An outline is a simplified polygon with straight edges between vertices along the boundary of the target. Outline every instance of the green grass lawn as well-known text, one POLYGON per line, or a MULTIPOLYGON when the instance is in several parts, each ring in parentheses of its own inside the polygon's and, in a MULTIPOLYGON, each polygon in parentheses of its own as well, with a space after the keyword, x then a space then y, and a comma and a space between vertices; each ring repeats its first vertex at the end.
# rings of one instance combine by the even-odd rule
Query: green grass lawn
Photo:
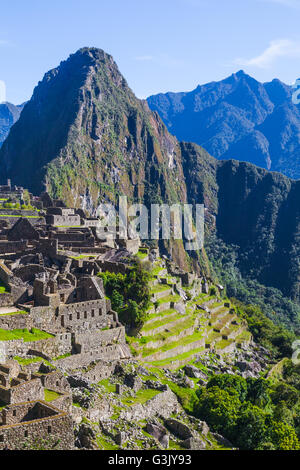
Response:
POLYGON ((144 390, 142 389, 137 392, 135 397, 124 397, 120 400, 126 405, 131 406, 138 403, 143 404, 161 392, 157 390, 149 389, 144 390))
MULTIPOLYGON (((21 315, 28 314, 28 312, 23 310, 19 310, 21 311, 17 311, 8 313, 5 313, 1 314, 0 312, 0 316, 6 316, 21 315)), ((1 290, 0 292, 1 294, 1 290)))
POLYGON ((5 341, 23 339, 25 342, 36 341, 53 337, 55 335, 52 335, 43 331, 33 328, 29 331, 28 329, 20 329, 10 330, 0 329, 0 341, 5 341))
POLYGON ((158 304, 160 305, 164 303, 175 302, 177 302, 181 300, 181 299, 180 295, 174 294, 176 295, 169 295, 161 298, 157 300, 158 304))
POLYGON ((157 284, 159 285, 155 285, 151 290, 151 294, 153 294, 170 290, 171 288, 172 287, 166 284, 157 284))
POLYGON ((56 392, 45 388, 44 391, 44 397, 45 401, 50 402, 62 396, 62 394, 56 392))
POLYGON ((137 251, 139 252, 135 255, 141 260, 144 260, 147 256, 148 258, 148 253, 143 253, 145 252, 137 251))
POLYGON ((9 289, 7 287, 3 282, 4 281, 0 280, 0 294, 7 293, 9 293, 9 289))

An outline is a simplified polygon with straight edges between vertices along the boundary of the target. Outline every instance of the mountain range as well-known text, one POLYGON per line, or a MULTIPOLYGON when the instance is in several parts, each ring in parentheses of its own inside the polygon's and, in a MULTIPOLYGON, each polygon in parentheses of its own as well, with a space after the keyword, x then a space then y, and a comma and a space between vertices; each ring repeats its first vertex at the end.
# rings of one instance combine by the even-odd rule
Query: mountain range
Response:
MULTIPOLYGON (((118 195, 126 194, 130 201, 149 203, 204 203, 208 214, 215 223, 209 226, 225 244, 238 246, 238 261, 244 274, 252 276, 264 285, 273 286, 295 301, 300 301, 300 211, 298 202, 300 197, 300 183, 281 174, 262 169, 252 164, 230 159, 219 161, 195 143, 180 142, 169 132, 156 111, 151 111, 146 101, 137 99, 119 70, 112 57, 99 48, 82 48, 56 68, 48 72, 34 90, 32 98, 25 106, 19 119, 13 126, 0 151, 0 174, 2 179, 7 178, 37 194, 46 187, 52 196, 62 198, 68 205, 82 208, 93 214, 101 201, 116 202, 118 195)), ((274 105, 266 95, 266 88, 273 89, 273 102, 277 98, 278 113, 289 108, 287 103, 279 105, 280 97, 288 93, 289 89, 277 81, 256 92, 261 99, 255 99, 248 85, 253 105, 244 115, 262 122, 272 118, 274 105)), ((175 262, 186 269, 196 265, 193 254, 184 252, 183 243, 173 243, 168 249, 175 262)), ((223 84, 223 94, 235 84, 236 92, 248 82, 255 88, 254 80, 239 74, 230 78, 227 87, 223 84)), ((210 98, 207 90, 206 101, 218 101, 212 89, 210 98)), ((206 259, 206 275, 212 269, 203 252, 202 259, 206 259)))
POLYGON ((205 148, 210 154, 219 159, 226 159, 231 158, 252 163, 266 169, 280 172, 294 179, 300 178, 300 107, 292 102, 293 88, 276 79, 267 83, 261 83, 242 71, 238 71, 222 81, 199 85, 194 91, 179 93, 167 93, 150 96, 147 101, 152 110, 157 111, 167 126, 169 131, 180 140, 194 142, 205 148))
POLYGON ((23 108, 25 104, 15 106, 11 103, 6 102, 0 104, 0 147, 8 135, 11 127, 19 118, 23 108))

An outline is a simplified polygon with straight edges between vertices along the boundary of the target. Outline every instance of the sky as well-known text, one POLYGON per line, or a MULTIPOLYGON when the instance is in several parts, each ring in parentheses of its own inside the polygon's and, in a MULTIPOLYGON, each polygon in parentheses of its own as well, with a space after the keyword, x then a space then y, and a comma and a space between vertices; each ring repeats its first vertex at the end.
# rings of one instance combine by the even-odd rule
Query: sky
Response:
POLYGON ((300 0, 50 0, 9 0, 0 0, 0 101, 4 94, 7 101, 18 104, 30 99, 34 88, 48 70, 57 66, 71 54, 81 47, 88 46, 102 48, 113 56, 129 85, 140 99, 153 94, 170 91, 190 91, 200 84, 220 80, 241 69, 263 83, 277 78, 292 85, 300 75, 300 0))

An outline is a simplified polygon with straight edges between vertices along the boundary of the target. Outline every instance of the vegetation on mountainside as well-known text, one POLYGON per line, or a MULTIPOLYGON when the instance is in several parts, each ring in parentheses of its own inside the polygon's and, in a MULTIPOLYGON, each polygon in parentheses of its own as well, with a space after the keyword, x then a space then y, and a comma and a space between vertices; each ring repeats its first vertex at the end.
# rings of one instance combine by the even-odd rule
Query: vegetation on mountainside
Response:
POLYGON ((235 300, 237 314, 241 317, 246 319, 249 329, 252 334, 255 341, 263 346, 273 353, 274 357, 278 358, 289 357, 292 355, 292 343, 296 338, 295 334, 280 325, 277 325, 263 314, 259 306, 251 305, 245 305, 240 302, 235 300))
POLYGON ((149 284, 151 277, 150 273, 143 266, 138 260, 129 270, 126 274, 106 272, 97 274, 102 278, 106 294, 111 299, 112 309, 114 310, 119 314, 119 318, 121 322, 131 327, 140 326, 145 322, 148 316, 148 311, 151 296, 149 284))
POLYGON ((242 377, 226 374, 212 376, 205 387, 201 387, 197 392, 198 400, 195 405, 194 411, 197 416, 204 420, 217 432, 221 433, 241 450, 260 450, 264 449, 289 450, 300 450, 300 430, 299 426, 300 410, 299 402, 300 396, 300 388, 296 389, 295 382, 291 385, 282 381, 276 382, 262 378, 257 379, 250 377, 246 379, 242 377))
POLYGON ((266 315, 274 322, 278 324, 282 324, 289 328, 300 329, 300 306, 299 304, 284 296, 280 290, 272 287, 268 287, 261 284, 253 278, 246 277, 245 272, 242 274, 240 266, 241 262, 239 255, 237 246, 227 244, 211 234, 206 241, 206 251, 216 275, 221 283, 225 286, 228 297, 237 299, 245 304, 257 305, 265 315, 266 315))

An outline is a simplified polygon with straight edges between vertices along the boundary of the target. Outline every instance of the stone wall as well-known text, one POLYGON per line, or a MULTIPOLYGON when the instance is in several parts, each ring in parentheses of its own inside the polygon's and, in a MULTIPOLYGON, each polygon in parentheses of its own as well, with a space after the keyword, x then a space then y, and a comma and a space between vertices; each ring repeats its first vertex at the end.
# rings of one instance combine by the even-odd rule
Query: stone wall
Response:
POLYGON ((85 367, 90 366, 91 362, 95 362, 99 360, 110 361, 125 359, 131 358, 131 354, 129 348, 126 344, 115 344, 113 345, 99 347, 98 351, 92 351, 94 352, 76 354, 56 361, 57 367, 64 371, 73 371, 85 367))
POLYGON ((12 410, 17 412, 20 416, 23 414, 23 421, 27 414, 29 420, 12 424, 7 424, 0 427, 0 449, 20 450, 27 449, 72 450, 74 446, 73 425, 71 416, 44 402, 37 402, 23 403, 15 406, 12 410), (18 408, 22 410, 17 411, 18 408))
POLYGON ((6 389, 0 385, 0 401, 1 401, 7 404, 14 404, 22 402, 25 400, 30 401, 44 399, 44 390, 40 378, 34 378, 34 379, 20 383, 19 385, 11 386, 10 388, 6 389))
POLYGON ((122 326, 118 327, 107 330, 101 331, 91 331, 84 333, 79 333, 74 335, 74 341, 75 345, 81 353, 85 353, 94 351, 97 355, 97 352, 101 347, 109 345, 118 344, 116 343, 124 344, 126 343, 125 338, 125 328, 122 326))
POLYGON ((22 241, 24 240, 20 241, 13 241, 15 242, 7 241, 0 241, 0 254, 14 253, 17 252, 23 252, 26 250, 27 246, 27 241, 22 241))
POLYGON ((109 307, 105 298, 104 299, 92 300, 84 302, 65 304, 60 305, 56 310, 50 307, 34 307, 30 308, 30 314, 35 327, 49 332, 55 334, 63 331, 66 329, 81 331, 98 328, 99 329, 103 328, 114 322, 114 316, 106 311, 109 307))
MULTIPOLYGON (((0 294, 0 307, 7 306, 12 306, 14 302, 13 295, 10 293, 2 293, 4 294, 0 294)), ((0 317, 0 323, 1 321, 1 315, 0 317)))
POLYGON ((72 345, 71 344, 71 333, 64 333, 53 337, 37 341, 29 342, 22 341, 24 339, 5 341, 0 341, 0 361, 3 362, 16 356, 20 356, 23 357, 27 355, 31 355, 43 357, 49 359, 63 355, 71 352, 72 345))

